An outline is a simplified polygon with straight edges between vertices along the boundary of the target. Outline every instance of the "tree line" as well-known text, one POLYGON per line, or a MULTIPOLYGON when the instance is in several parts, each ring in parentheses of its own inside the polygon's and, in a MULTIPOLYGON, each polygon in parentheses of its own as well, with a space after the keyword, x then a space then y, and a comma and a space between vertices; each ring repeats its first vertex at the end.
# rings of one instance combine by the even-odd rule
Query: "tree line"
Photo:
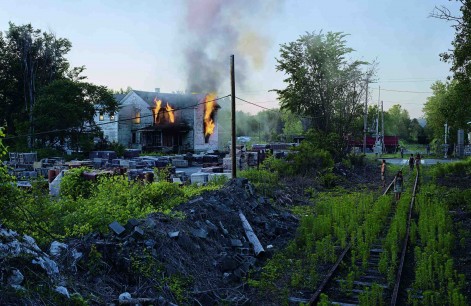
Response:
POLYGON ((433 135, 434 141, 438 146, 444 142, 445 124, 449 126, 449 143, 455 143, 457 140, 457 129, 463 129, 466 133, 471 129, 471 114, 471 1, 467 0, 455 0, 461 3, 459 15, 454 15, 446 6, 440 6, 435 8, 430 15, 432 17, 448 21, 455 30, 455 37, 451 43, 452 47, 449 51, 440 54, 440 59, 444 62, 451 64, 450 72, 453 72, 446 82, 437 81, 431 87, 433 94, 428 99, 423 109, 427 123, 427 129, 429 134, 433 135))
POLYGON ((95 108, 99 108, 106 112, 113 112, 117 110, 117 104, 111 93, 106 87, 93 84, 85 81, 86 77, 82 75, 85 67, 72 67, 66 56, 72 48, 72 44, 68 39, 57 37, 54 33, 42 31, 34 28, 31 24, 21 25, 16 25, 10 22, 8 30, 0 34, 0 125, 5 127, 6 136, 5 143, 14 150, 34 149, 40 147, 62 147, 76 148, 89 142, 98 130, 94 126, 93 119, 95 108))
MULTIPOLYGON (((375 80, 377 63, 350 59, 354 50, 348 47, 346 41, 347 34, 340 32, 308 32, 293 42, 285 43, 280 46, 280 54, 277 59, 277 71, 284 73, 286 87, 282 89, 274 89, 280 102, 280 109, 265 110, 253 116, 242 112, 237 113, 237 135, 249 135, 266 142, 275 141, 289 141, 292 136, 302 134, 309 130, 315 131, 324 135, 335 134, 346 144, 350 140, 363 138, 363 117, 365 113, 364 103, 367 98, 368 83, 375 80)), ((395 135, 408 142, 415 142, 426 139, 425 131, 416 119, 411 119, 408 112, 398 104, 384 112, 385 135, 395 135)), ((379 111, 377 105, 370 105, 368 109, 368 133, 373 134, 375 130, 372 125, 376 120, 379 111)), ((230 113, 223 108, 220 112, 219 121, 223 131, 230 131, 230 113)))
MULTIPOLYGON (((94 123, 93 117, 97 108, 106 113, 117 112, 118 105, 107 87, 88 83, 83 75, 84 66, 72 68, 66 56, 73 46, 69 40, 34 28, 29 24, 20 26, 10 23, 9 29, 0 35, 0 125, 5 126, 6 136, 5 143, 17 150, 50 147, 78 149, 93 146, 92 138, 99 133, 99 129, 94 123)), ((291 136, 302 134, 311 129, 324 135, 335 134, 343 141, 362 138, 364 107, 369 81, 375 80, 377 63, 373 63, 352 59, 353 49, 347 46, 347 34, 340 32, 308 32, 294 41, 281 45, 276 70, 285 74, 285 88, 272 90, 278 94, 281 107, 277 110, 265 110, 253 116, 242 112, 238 114, 237 135, 257 136, 260 141, 290 141, 291 136)), ((399 105, 395 105, 384 113, 386 135, 396 135, 407 141, 416 141, 426 133, 416 119, 410 119, 408 112, 399 105)), ((229 140, 230 115, 221 109, 219 117, 223 140, 225 130, 229 140)), ((370 106, 368 112, 369 129, 374 121, 378 110, 376 106, 370 106)))

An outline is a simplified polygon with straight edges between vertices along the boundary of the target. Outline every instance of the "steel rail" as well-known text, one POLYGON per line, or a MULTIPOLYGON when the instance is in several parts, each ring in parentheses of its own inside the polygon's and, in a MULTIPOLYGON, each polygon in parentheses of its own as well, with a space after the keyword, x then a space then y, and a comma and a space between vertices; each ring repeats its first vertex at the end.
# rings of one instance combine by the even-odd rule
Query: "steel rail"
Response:
POLYGON ((326 276, 323 281, 318 288, 309 301, 309 305, 314 305, 314 304, 317 300, 327 284, 332 276, 335 272, 338 267, 343 260, 344 257, 351 247, 351 243, 349 243, 343 251, 332 268, 331 268, 326 276))
POLYGON ((418 184, 419 174, 418 170, 417 173, 414 185, 411 202, 410 204, 407 225, 406 233, 401 254, 401 258, 397 273, 395 286, 393 292, 391 299, 391 306, 395 306, 397 302, 397 296, 398 296, 401 279, 402 274, 408 242, 410 234, 410 228, 412 216, 412 212, 413 206, 415 202, 416 194, 418 184))
MULTIPOLYGON (((351 247, 351 243, 349 243, 342 252, 338 258, 336 262, 329 271, 322 282, 318 287, 312 296, 309 301, 309 306, 315 305, 315 304, 323 291, 325 287, 339 266, 345 256, 350 249, 351 247)), ((394 178, 383 193, 382 196, 386 195, 394 184, 395 180, 394 178)), ((414 189, 415 191, 415 186, 414 189)))

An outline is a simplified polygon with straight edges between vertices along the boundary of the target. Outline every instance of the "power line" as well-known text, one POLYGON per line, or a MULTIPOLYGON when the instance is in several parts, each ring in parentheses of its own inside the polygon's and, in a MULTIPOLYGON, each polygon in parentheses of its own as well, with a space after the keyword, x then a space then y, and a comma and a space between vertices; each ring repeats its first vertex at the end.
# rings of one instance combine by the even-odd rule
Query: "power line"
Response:
MULTIPOLYGON (((4 140, 21 138, 22 137, 26 137, 34 135, 34 136, 38 135, 42 135, 52 133, 54 133, 71 130, 68 128, 66 129, 59 129, 40 132, 35 133, 31 134, 26 134, 7 137, 3 138, 4 140)), ((220 97, 212 100, 199 103, 189 106, 170 110, 162 109, 162 112, 165 113, 183 110, 193 108, 200 105, 207 103, 214 102, 218 100, 226 98, 230 96, 231 95, 225 95, 227 96, 220 97)), ((102 123, 95 124, 94 126, 100 126, 104 125, 117 123, 117 122, 134 120, 138 118, 141 118, 154 117, 154 114, 148 114, 150 115, 141 116, 137 117, 137 116, 129 118, 120 119, 102 123)), ((88 131, 84 131, 82 132, 86 132, 88 131)))
MULTIPOLYGON (((248 101, 244 99, 237 97, 235 98, 244 102, 258 107, 263 109, 280 113, 282 112, 279 110, 274 109, 270 109, 266 107, 260 105, 253 102, 248 101)), ((293 114, 294 115, 301 118, 312 119, 316 119, 324 117, 324 115, 314 117, 306 116, 301 115, 293 114)))
POLYGON ((274 109, 270 109, 266 107, 260 105, 253 102, 248 101, 238 97, 235 98, 244 102, 258 107, 266 110, 276 111, 279 112, 279 111, 274 109))
POLYGON ((410 101, 412 100, 406 101, 390 100, 382 100, 382 101, 387 103, 404 104, 418 105, 422 104, 422 105, 426 102, 414 101, 410 101))
MULTIPOLYGON (((398 90, 392 89, 386 89, 382 88, 379 90, 383 91, 395 92, 410 93, 427 94, 433 94, 433 92, 429 92, 415 91, 398 90)), ((372 90, 378 90, 380 89, 378 88, 372 88, 372 90)))
POLYGON ((434 78, 430 77, 425 78, 416 77, 418 78, 411 77, 413 78, 387 78, 383 80, 386 81, 395 81, 412 80, 437 80, 443 78, 441 77, 434 78))
POLYGON ((438 81, 435 79, 431 79, 429 80, 386 80, 376 82, 378 83, 407 83, 424 82, 431 82, 438 81))

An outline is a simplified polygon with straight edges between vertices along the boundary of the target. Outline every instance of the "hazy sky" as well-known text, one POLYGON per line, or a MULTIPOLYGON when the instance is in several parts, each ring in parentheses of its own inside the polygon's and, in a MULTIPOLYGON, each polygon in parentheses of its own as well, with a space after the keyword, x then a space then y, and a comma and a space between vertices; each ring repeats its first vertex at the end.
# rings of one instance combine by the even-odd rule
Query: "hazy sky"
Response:
MULTIPOLYGON (((18 24, 30 23, 36 28, 54 32, 57 36, 69 39, 73 46, 68 58, 74 66, 85 65, 89 81, 115 89, 130 87, 134 89, 152 91, 158 86, 163 93, 213 85, 218 88, 219 97, 229 93, 229 59, 231 54, 236 54, 237 96, 269 108, 277 107, 276 95, 268 90, 283 88, 283 74, 275 70, 280 44, 293 41, 306 32, 319 31, 339 31, 348 33, 347 45, 355 50, 351 58, 378 62, 377 83, 370 84, 370 103, 377 103, 379 85, 386 110, 394 104, 401 104, 413 118, 422 116, 422 106, 430 92, 430 85, 437 80, 444 80, 450 73, 448 64, 440 62, 438 54, 449 49, 455 32, 447 22, 427 17, 436 5, 445 5, 457 12, 457 3, 444 0, 333 0, 327 1, 305 0, 165 0, 137 0, 131 1, 113 0, 46 0, 27 1, 0 0, 0 31, 8 30, 8 21, 18 24), (216 79, 217 84, 209 82, 208 78, 216 79)), ((238 101, 237 109, 254 113, 261 109, 238 101)))

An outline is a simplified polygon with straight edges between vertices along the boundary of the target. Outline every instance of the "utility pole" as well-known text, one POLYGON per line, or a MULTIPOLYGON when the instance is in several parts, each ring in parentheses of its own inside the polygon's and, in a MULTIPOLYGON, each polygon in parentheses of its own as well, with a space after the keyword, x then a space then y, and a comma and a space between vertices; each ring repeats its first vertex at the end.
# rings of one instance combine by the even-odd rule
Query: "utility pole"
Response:
POLYGON ((447 140, 448 127, 447 120, 444 126, 445 128, 444 142, 444 146, 445 152, 444 157, 446 160, 447 156, 448 147, 447 140))
POLYGON ((375 153, 378 154, 382 154, 382 146, 381 144, 381 149, 379 149, 380 138, 379 135, 379 112, 380 94, 380 85, 379 88, 378 98, 377 107, 378 105, 377 113, 376 124, 375 129, 376 127, 375 147, 375 153))
POLYGON ((258 125, 258 134, 259 138, 258 142, 261 143, 262 142, 261 139, 261 125, 259 120, 258 125))
POLYGON ((232 160, 231 158, 232 166, 232 177, 233 179, 237 177, 236 173, 237 169, 236 164, 236 104, 235 98, 236 100, 235 91, 235 83, 234 60, 234 55, 231 55, 230 59, 231 89, 231 144, 231 152, 232 160))
POLYGON ((381 121, 382 125, 381 129, 382 141, 382 149, 384 153, 385 151, 385 142, 384 125, 384 116, 383 105, 383 101, 381 101, 381 121))
POLYGON ((367 77, 366 80, 366 91, 365 98, 364 121, 364 128, 363 147, 363 153, 366 154, 366 146, 367 128, 367 109, 368 91, 369 77, 367 77))

